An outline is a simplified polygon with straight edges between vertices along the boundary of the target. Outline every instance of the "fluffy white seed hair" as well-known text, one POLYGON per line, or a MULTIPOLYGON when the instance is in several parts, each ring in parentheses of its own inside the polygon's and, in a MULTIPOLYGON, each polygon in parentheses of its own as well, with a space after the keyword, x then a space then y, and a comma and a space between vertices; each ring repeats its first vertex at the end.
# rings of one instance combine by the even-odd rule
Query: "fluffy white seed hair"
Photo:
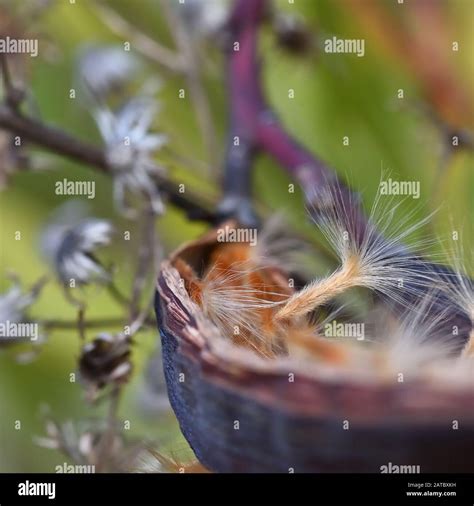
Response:
POLYGON ((327 302, 349 288, 356 286, 365 287, 378 292, 400 304, 406 305, 406 294, 420 295, 423 287, 429 286, 432 282, 431 277, 418 271, 420 261, 417 254, 412 253, 413 249, 418 252, 434 241, 426 239, 419 240, 409 248, 404 244, 412 235, 431 220, 433 213, 418 221, 413 221, 417 209, 412 209, 402 218, 395 219, 396 213, 405 200, 395 203, 393 197, 385 197, 378 190, 365 228, 357 221, 353 210, 357 204, 349 199, 348 204, 343 196, 341 188, 328 185, 317 197, 325 203, 318 215, 316 224, 339 258, 340 267, 328 277, 314 281, 295 294, 277 314, 277 318, 286 318, 301 315, 327 302))
POLYGON ((314 254, 314 250, 311 248, 309 243, 289 232, 291 228, 282 212, 275 212, 264 223, 261 229, 258 233, 258 237, 256 245, 250 249, 252 259, 257 265, 270 266, 274 266, 278 268, 282 268, 287 272, 299 274, 306 279, 311 276, 314 272, 310 274, 311 269, 308 261, 314 254))
POLYGON ((231 269, 221 269, 215 266, 210 269, 203 279, 202 290, 202 307, 204 312, 218 328, 223 336, 230 337, 228 333, 243 337, 248 334, 248 341, 251 346, 253 342, 265 344, 267 337, 261 326, 261 321, 258 316, 260 310, 274 308, 276 302, 267 300, 264 296, 271 295, 281 297, 286 297, 280 293, 264 291, 248 285, 248 275, 261 269, 252 267, 246 262, 236 262, 231 269))
POLYGON ((471 276, 474 265, 474 249, 468 253, 464 254, 461 241, 454 243, 454 247, 448 254, 450 262, 453 267, 453 271, 452 275, 443 277, 439 276, 440 286, 445 289, 449 298, 455 305, 458 308, 466 314, 469 319, 471 324, 471 328, 468 339, 464 349, 464 355, 468 355, 474 357, 474 281, 471 276))
POLYGON ((392 370, 404 373, 417 374, 424 368, 431 367, 444 363, 448 360, 453 360, 458 351, 458 343, 452 334, 448 334, 444 323, 449 314, 451 308, 447 307, 440 311, 433 311, 433 305, 436 299, 435 294, 429 292, 419 300, 411 310, 406 312, 401 320, 394 319, 389 329, 387 325, 389 318, 385 318, 377 333, 377 340, 382 347, 387 366, 392 370))
POLYGON ((453 302, 468 315, 474 324, 474 282, 471 276, 474 265, 474 250, 470 250, 470 258, 466 258, 469 254, 463 255, 462 249, 459 244, 450 254, 450 256, 454 271, 453 279, 451 279, 445 285, 453 302))

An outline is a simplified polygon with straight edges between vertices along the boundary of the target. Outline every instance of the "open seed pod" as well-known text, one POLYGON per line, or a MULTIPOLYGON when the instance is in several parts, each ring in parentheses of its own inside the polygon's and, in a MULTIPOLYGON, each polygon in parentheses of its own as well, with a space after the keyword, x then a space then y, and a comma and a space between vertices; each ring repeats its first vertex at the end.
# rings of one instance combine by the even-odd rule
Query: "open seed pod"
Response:
POLYGON ((157 284, 156 311, 161 335, 164 367, 170 401, 184 435, 201 463, 213 472, 380 472, 389 464, 416 466, 422 472, 474 472, 474 391, 471 373, 457 373, 452 361, 409 371, 392 366, 387 354, 379 347, 358 343, 340 344, 307 332, 310 324, 305 321, 285 322, 275 328, 273 316, 280 302, 292 294, 287 274, 272 262, 261 267, 250 266, 252 252, 246 244, 224 244, 218 241, 218 230, 213 230, 199 240, 183 246, 163 263, 157 284), (220 273, 226 273, 224 282, 212 283, 220 273), (247 276, 248 285, 242 289, 242 276, 247 276), (259 293, 260 303, 256 303, 252 292, 259 293), (235 303, 234 311, 228 299, 229 292, 235 303))

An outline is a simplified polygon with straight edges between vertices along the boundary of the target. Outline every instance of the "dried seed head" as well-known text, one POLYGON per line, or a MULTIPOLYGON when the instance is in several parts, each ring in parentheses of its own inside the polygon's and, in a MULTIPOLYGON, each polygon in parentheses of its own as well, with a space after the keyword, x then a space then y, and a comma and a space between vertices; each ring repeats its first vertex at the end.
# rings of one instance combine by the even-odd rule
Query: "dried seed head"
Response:
POLYGON ((80 376, 88 388, 89 397, 93 399, 99 390, 108 385, 117 385, 128 382, 132 369, 132 365, 130 360, 131 350, 131 341, 130 337, 123 334, 117 334, 113 335, 104 333, 97 336, 92 342, 88 343, 83 347, 79 361, 79 368, 80 376))

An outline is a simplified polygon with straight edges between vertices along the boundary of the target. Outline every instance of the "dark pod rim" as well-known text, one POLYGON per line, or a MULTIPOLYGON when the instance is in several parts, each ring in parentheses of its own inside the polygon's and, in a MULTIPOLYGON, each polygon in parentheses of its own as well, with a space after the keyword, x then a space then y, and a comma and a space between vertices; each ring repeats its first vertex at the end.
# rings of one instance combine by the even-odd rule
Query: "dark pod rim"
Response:
POLYGON ((170 261, 164 261, 158 282, 158 290, 162 307, 162 326, 178 340, 178 353, 183 353, 200 366, 204 378, 218 383, 224 388, 250 396, 259 401, 302 416, 316 417, 330 414, 334 417, 345 416, 364 423, 398 422, 402 420, 425 424, 429 418, 434 424, 443 423, 443 419, 450 420, 458 416, 474 425, 474 388, 467 386, 461 389, 453 385, 437 385, 428 379, 404 382, 364 380, 342 375, 340 370, 332 370, 321 365, 303 364, 288 357, 269 360, 258 356, 250 350, 237 347, 220 336, 218 330, 204 315, 198 306, 191 301, 185 289, 180 282, 180 275, 170 261))

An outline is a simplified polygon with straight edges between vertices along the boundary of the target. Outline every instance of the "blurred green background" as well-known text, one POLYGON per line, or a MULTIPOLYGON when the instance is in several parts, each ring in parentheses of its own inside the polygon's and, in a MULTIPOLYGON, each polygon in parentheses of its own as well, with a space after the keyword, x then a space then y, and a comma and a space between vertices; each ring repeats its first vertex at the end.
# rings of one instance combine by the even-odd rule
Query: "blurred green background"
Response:
MULTIPOLYGON (((413 7, 390 0, 377 2, 379 11, 371 9, 372 1, 334 0, 282 0, 274 3, 279 14, 299 15, 316 43, 310 54, 294 55, 279 45, 270 23, 262 31, 260 50, 264 62, 263 77, 269 100, 291 133, 353 184, 369 205, 379 185, 381 168, 389 170, 393 179, 421 181, 420 201, 407 200, 398 211, 402 214, 417 204, 420 217, 439 207, 431 230, 442 239, 450 234, 453 224, 463 230, 466 244, 472 244, 474 174, 472 149, 455 149, 442 164, 443 129, 420 109, 423 104, 457 129, 472 132, 474 119, 469 109, 449 105, 454 92, 448 87, 437 94, 426 82, 428 72, 418 72, 434 54, 439 56, 435 66, 448 62, 446 70, 474 106, 474 11, 471 0, 433 1, 431 15, 421 15, 413 7), (324 39, 334 36, 365 39, 365 56, 323 53, 324 39), (459 41, 460 52, 451 51, 451 41, 459 41), (295 89, 294 99, 288 99, 288 89, 295 89), (437 20, 440 11, 443 22, 441 32, 437 20), (404 89, 404 99, 397 98, 398 89, 404 89), (342 145, 344 135, 350 138, 349 146, 342 145), (413 31, 420 32, 413 43, 413 31)), ((44 434, 42 406, 49 406, 52 417, 61 421, 103 416, 105 407, 86 405, 80 384, 69 382, 69 374, 75 371, 80 347, 77 331, 52 331, 38 358, 26 366, 15 362, 15 349, 0 349, 0 472, 49 471, 66 460, 60 453, 37 446, 32 437, 44 434), (14 430, 15 420, 21 420, 21 430, 14 430)), ((27 60, 28 83, 42 119, 55 124, 81 138, 100 145, 101 140, 91 116, 79 99, 69 99, 69 91, 74 85, 74 64, 79 48, 86 44, 120 44, 124 41, 103 24, 93 0, 48 1, 32 23, 27 10, 39 2, 0 1, 0 17, 4 37, 11 22, 40 40, 40 56, 27 60)), ((16 272, 27 287, 49 270, 38 252, 38 237, 51 212, 68 198, 54 194, 54 183, 63 178, 96 180, 96 198, 90 202, 92 216, 111 218, 119 230, 132 230, 132 237, 138 226, 118 216, 112 205, 112 186, 109 178, 88 167, 41 153, 45 171, 15 173, 0 194, 0 292, 8 289, 7 271, 16 272), (21 231, 21 240, 14 240, 15 231, 21 231)), ((219 166, 211 167, 190 98, 179 99, 177 89, 188 87, 185 79, 144 58, 147 76, 159 76, 163 85, 157 94, 161 107, 155 130, 168 134, 170 148, 156 154, 171 178, 215 202, 219 192, 219 166)), ((150 417, 141 411, 138 401, 144 368, 157 343, 158 332, 139 332, 133 350, 134 374, 120 408, 120 418, 131 421, 130 436, 160 442, 165 448, 178 453, 187 448, 171 413, 150 417)), ((285 210, 291 227, 310 235, 300 194, 287 193, 288 177, 273 161, 262 155, 256 162, 254 196, 267 210, 285 210)), ((204 86, 208 97, 220 149, 216 159, 222 159, 226 136, 226 89, 223 56, 211 39, 198 40, 204 86)), ((106 3, 139 30, 170 48, 175 43, 158 0, 118 0, 106 3)), ((182 212, 170 206, 165 215, 157 221, 157 230, 167 252, 204 231, 206 225, 189 222, 182 212)), ((65 301, 59 286, 51 280, 33 307, 31 316, 43 319, 75 319, 75 310, 65 301)), ((117 240, 104 253, 118 268, 117 283, 126 294, 135 270, 135 244, 117 240)), ((88 288, 88 318, 121 317, 121 309, 102 288, 88 288)), ((88 330, 88 338, 92 338, 96 330, 88 330)))

